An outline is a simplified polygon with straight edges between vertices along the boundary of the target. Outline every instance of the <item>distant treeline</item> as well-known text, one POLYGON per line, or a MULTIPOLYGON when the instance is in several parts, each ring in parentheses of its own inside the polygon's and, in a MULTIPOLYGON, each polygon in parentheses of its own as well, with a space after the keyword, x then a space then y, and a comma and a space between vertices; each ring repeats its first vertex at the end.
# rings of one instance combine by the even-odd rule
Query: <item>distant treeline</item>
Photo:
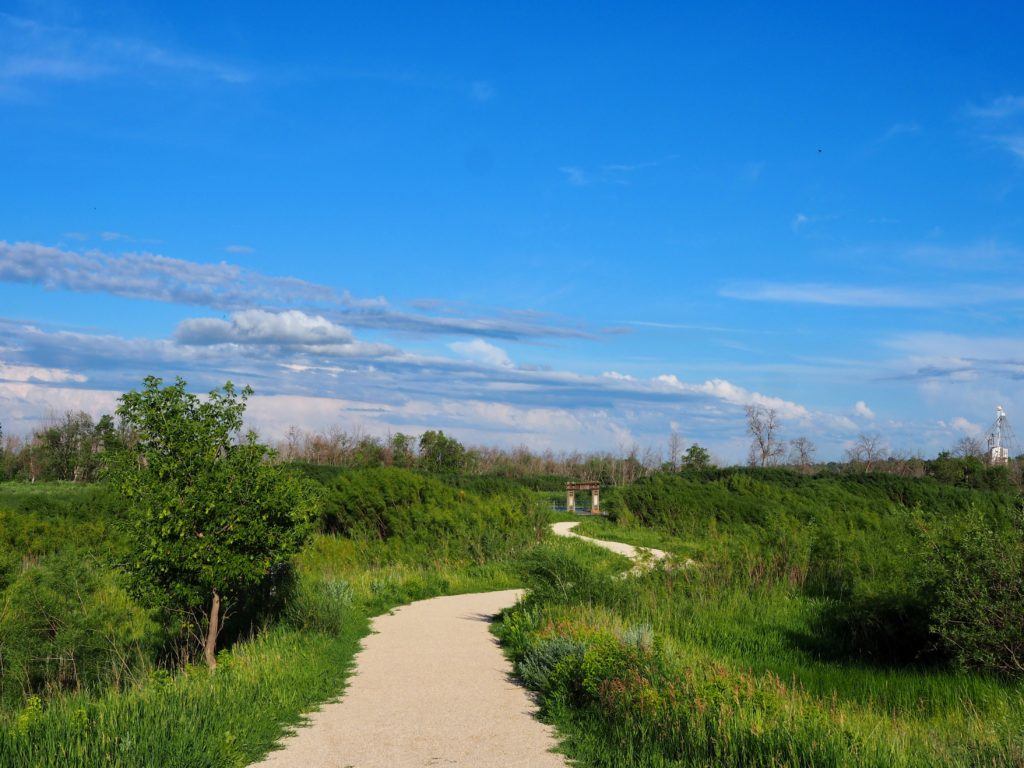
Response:
MULTIPOLYGON (((684 450, 676 434, 670 436, 665 454, 653 448, 627 447, 617 452, 574 452, 534 451, 527 448, 469 447, 440 430, 429 430, 417 436, 399 432, 383 437, 332 427, 320 432, 292 428, 275 446, 279 460, 306 465, 310 474, 316 474, 314 467, 357 469, 387 467, 411 469, 444 476, 470 490, 485 490, 505 478, 538 491, 562 490, 566 479, 595 480, 609 486, 625 486, 657 472, 705 472, 715 466, 710 453, 697 443, 684 450)), ((803 474, 881 474, 912 478, 931 477, 941 482, 964 487, 997 490, 1021 487, 1022 465, 1021 456, 1004 466, 989 466, 975 441, 962 440, 952 449, 930 459, 904 454, 887 454, 872 443, 878 436, 859 436, 856 448, 848 450, 845 462, 816 462, 810 459, 815 447, 805 438, 788 441, 801 449, 773 455, 770 441, 765 466, 788 467, 803 474)), ((132 438, 110 415, 96 421, 84 412, 68 412, 42 426, 26 438, 4 434, 0 423, 0 480, 93 482, 101 477, 103 453, 130 442, 132 438)))

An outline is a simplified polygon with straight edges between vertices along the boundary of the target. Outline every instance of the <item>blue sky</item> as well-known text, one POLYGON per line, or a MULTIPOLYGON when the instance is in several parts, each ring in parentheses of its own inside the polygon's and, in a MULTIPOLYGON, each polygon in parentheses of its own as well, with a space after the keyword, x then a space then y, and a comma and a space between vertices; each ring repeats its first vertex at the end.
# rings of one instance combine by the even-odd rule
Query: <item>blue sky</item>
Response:
POLYGON ((469 442, 573 450, 662 447, 673 428, 728 461, 745 456, 743 404, 758 402, 778 409, 786 437, 811 436, 823 458, 837 456, 859 432, 879 432, 894 450, 935 452, 990 424, 996 404, 1024 414, 1024 281, 1024 72, 1018 51, 1024 13, 1018 4, 715 4, 437 3, 301 5, 14 3, 0 4, 0 421, 16 433, 67 407, 102 412, 146 374, 182 375, 200 389, 230 378, 256 387, 251 420, 268 435, 335 424, 376 433, 441 427, 469 442))

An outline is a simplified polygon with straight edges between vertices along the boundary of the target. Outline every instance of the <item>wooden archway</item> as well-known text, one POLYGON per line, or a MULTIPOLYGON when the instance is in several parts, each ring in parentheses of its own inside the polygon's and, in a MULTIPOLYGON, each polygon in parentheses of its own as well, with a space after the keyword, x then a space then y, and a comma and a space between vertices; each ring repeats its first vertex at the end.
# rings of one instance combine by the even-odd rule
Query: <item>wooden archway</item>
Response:
POLYGON ((591 491, 591 505, 590 514, 598 515, 601 514, 600 507, 600 482, 592 481, 585 482, 566 482, 566 489, 567 495, 566 508, 568 512, 575 512, 576 508, 575 501, 575 495, 577 491, 591 491))

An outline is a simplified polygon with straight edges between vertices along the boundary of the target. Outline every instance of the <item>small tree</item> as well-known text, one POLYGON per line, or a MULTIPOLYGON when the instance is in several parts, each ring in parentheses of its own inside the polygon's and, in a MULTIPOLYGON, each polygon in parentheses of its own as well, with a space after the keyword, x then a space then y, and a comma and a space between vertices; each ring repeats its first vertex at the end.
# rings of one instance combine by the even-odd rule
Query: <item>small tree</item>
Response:
POLYGON ((986 451, 982 443, 977 437, 969 436, 963 436, 958 440, 953 449, 953 455, 959 458, 975 458, 982 459, 986 458, 986 451))
POLYGON ((817 450, 815 445, 809 438, 801 436, 797 438, 790 440, 790 463, 798 467, 804 472, 809 472, 814 462, 814 456, 817 450))
POLYGON ((748 405, 746 408, 747 430, 752 439, 749 454, 749 463, 753 466, 771 466, 777 464, 785 452, 785 448, 778 435, 781 426, 775 410, 759 405, 748 405))
POLYGON ((113 464, 113 479, 130 504, 124 525, 130 546, 124 565, 135 593, 151 604, 186 615, 195 636, 202 638, 203 657, 212 669, 216 666, 217 640, 225 608, 287 569, 291 558, 309 534, 318 506, 306 483, 267 461, 273 455, 251 432, 239 441, 249 387, 238 392, 230 382, 204 400, 186 391, 186 383, 180 378, 166 388, 158 377, 147 377, 142 390, 122 395, 117 413, 131 440, 113 464))
POLYGON ((431 430, 424 433, 420 438, 419 444, 421 465, 426 471, 443 474, 455 474, 462 470, 467 462, 466 450, 462 444, 455 439, 445 435, 443 431, 435 431, 431 430))
POLYGON ((680 465, 680 458, 683 451, 683 438, 677 431, 673 430, 670 434, 668 445, 668 452, 669 454, 668 461, 672 469, 678 469, 680 465))
POLYGON ((885 458, 887 447, 882 437, 876 433, 860 433, 853 444, 846 452, 847 458, 850 464, 862 466, 865 472, 871 472, 877 464, 885 458))
POLYGON ((711 467, 712 463, 710 453, 704 448, 694 442, 686 451, 683 455, 681 461, 681 468, 701 470, 711 467))
POLYGON ((415 438, 399 432, 389 436, 388 445, 392 465, 401 468, 410 468, 414 466, 415 462, 415 438))

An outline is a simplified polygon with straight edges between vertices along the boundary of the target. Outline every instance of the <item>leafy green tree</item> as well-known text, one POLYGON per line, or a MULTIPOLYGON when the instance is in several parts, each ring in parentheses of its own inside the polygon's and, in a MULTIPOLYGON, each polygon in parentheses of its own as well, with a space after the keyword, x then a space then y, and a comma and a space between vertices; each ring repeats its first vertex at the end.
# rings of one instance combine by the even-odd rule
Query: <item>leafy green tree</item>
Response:
POLYGON ((711 456, 708 450, 695 443, 685 451, 681 460, 681 466, 685 469, 694 469, 701 470, 709 468, 712 466, 711 456))
POLYGON ((410 468, 414 466, 415 462, 415 438, 399 432, 389 437, 389 447, 391 458, 391 464, 396 467, 403 468, 410 468))
POLYGON ((457 474, 465 468, 467 461, 467 453, 463 445, 455 439, 445 435, 443 431, 435 431, 431 430, 424 433, 420 438, 419 446, 420 450, 420 460, 422 468, 430 472, 442 474, 457 474))
POLYGON ((320 503, 306 483, 269 461, 274 454, 251 433, 240 437, 246 401, 253 391, 247 387, 239 392, 230 382, 203 399, 187 391, 183 379, 164 387, 161 378, 146 377, 143 389, 122 395, 117 412, 124 430, 131 437, 125 450, 120 452, 111 474, 130 506, 125 525, 131 552, 123 563, 136 593, 150 604, 185 615, 194 637, 202 637, 203 656, 211 669, 216 666, 216 650, 223 612, 234 601, 243 602, 269 580, 289 569, 291 556, 297 552, 309 534, 320 503))

